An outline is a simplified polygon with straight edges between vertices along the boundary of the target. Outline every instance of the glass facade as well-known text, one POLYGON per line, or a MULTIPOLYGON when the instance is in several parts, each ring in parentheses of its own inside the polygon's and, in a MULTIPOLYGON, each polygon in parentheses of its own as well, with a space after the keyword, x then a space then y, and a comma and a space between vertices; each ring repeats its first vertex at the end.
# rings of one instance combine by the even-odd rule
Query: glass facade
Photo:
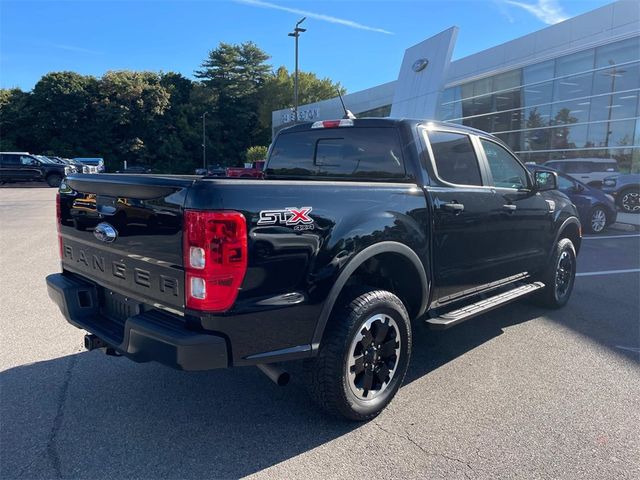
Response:
POLYGON ((523 160, 540 163, 559 158, 616 158, 621 171, 640 172, 640 35, 628 39, 589 49, 448 88, 443 91, 437 115, 438 119, 462 124, 493 133, 507 143, 523 160))

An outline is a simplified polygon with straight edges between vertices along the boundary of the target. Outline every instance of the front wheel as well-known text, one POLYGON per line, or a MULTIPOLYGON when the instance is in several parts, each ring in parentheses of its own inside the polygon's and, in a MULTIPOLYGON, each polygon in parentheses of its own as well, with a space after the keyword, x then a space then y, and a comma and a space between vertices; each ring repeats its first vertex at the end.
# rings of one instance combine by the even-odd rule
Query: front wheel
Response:
POLYGON ((411 326, 408 314, 401 300, 390 292, 382 290, 371 290, 354 297, 333 315, 329 322, 317 358, 307 361, 305 365, 310 393, 314 400, 328 413, 345 417, 350 420, 363 421, 374 418, 389 404, 399 389, 406 373, 411 351, 411 326))
POLYGON ((61 183, 62 179, 62 176, 57 174, 50 174, 46 179, 47 184, 51 187, 59 187, 61 183))
POLYGON ((575 248, 571 240, 567 238, 562 238, 556 245, 551 261, 541 279, 545 283, 545 287, 533 298, 537 303, 543 306, 556 309, 565 306, 571 295, 574 284, 576 271, 576 255, 575 248))

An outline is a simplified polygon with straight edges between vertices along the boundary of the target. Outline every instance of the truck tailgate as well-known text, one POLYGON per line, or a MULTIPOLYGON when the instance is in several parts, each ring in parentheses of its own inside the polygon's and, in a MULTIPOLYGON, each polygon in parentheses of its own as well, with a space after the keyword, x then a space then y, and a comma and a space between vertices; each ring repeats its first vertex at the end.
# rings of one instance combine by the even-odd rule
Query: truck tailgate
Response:
POLYGON ((103 174, 70 176, 61 184, 59 200, 59 224, 62 264, 64 270, 79 274, 121 295, 134 297, 137 301, 178 310, 184 309, 184 274, 182 252, 182 230, 183 208, 187 190, 196 177, 136 175, 116 175, 103 174))

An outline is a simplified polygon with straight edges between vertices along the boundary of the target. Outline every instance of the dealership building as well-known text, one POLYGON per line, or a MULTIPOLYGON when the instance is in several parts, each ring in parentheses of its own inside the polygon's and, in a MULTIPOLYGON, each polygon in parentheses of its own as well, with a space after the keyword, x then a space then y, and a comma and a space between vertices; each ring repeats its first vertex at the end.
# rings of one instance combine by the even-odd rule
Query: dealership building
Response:
MULTIPOLYGON (((497 46, 457 60, 451 60, 458 31, 455 26, 406 49, 397 80, 343 96, 345 104, 358 117, 397 117, 435 119, 469 126, 493 133, 504 141, 525 161, 543 162, 563 158, 615 158, 622 171, 640 171, 640 3, 636 0, 622 0, 497 46)), ((343 112, 339 97, 299 107, 299 121, 341 118, 343 112)), ((293 122, 294 117, 291 109, 272 112, 274 133, 293 122)))

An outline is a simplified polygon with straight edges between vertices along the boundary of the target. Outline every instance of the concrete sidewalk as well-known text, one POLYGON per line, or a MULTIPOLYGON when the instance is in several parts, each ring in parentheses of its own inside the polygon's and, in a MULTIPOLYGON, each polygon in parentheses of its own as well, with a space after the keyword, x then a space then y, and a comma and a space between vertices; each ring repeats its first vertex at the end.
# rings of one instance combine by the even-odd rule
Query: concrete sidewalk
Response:
POLYGON ((618 212, 616 223, 615 223, 607 228, 614 230, 627 231, 640 231, 640 214, 635 214, 618 212))

